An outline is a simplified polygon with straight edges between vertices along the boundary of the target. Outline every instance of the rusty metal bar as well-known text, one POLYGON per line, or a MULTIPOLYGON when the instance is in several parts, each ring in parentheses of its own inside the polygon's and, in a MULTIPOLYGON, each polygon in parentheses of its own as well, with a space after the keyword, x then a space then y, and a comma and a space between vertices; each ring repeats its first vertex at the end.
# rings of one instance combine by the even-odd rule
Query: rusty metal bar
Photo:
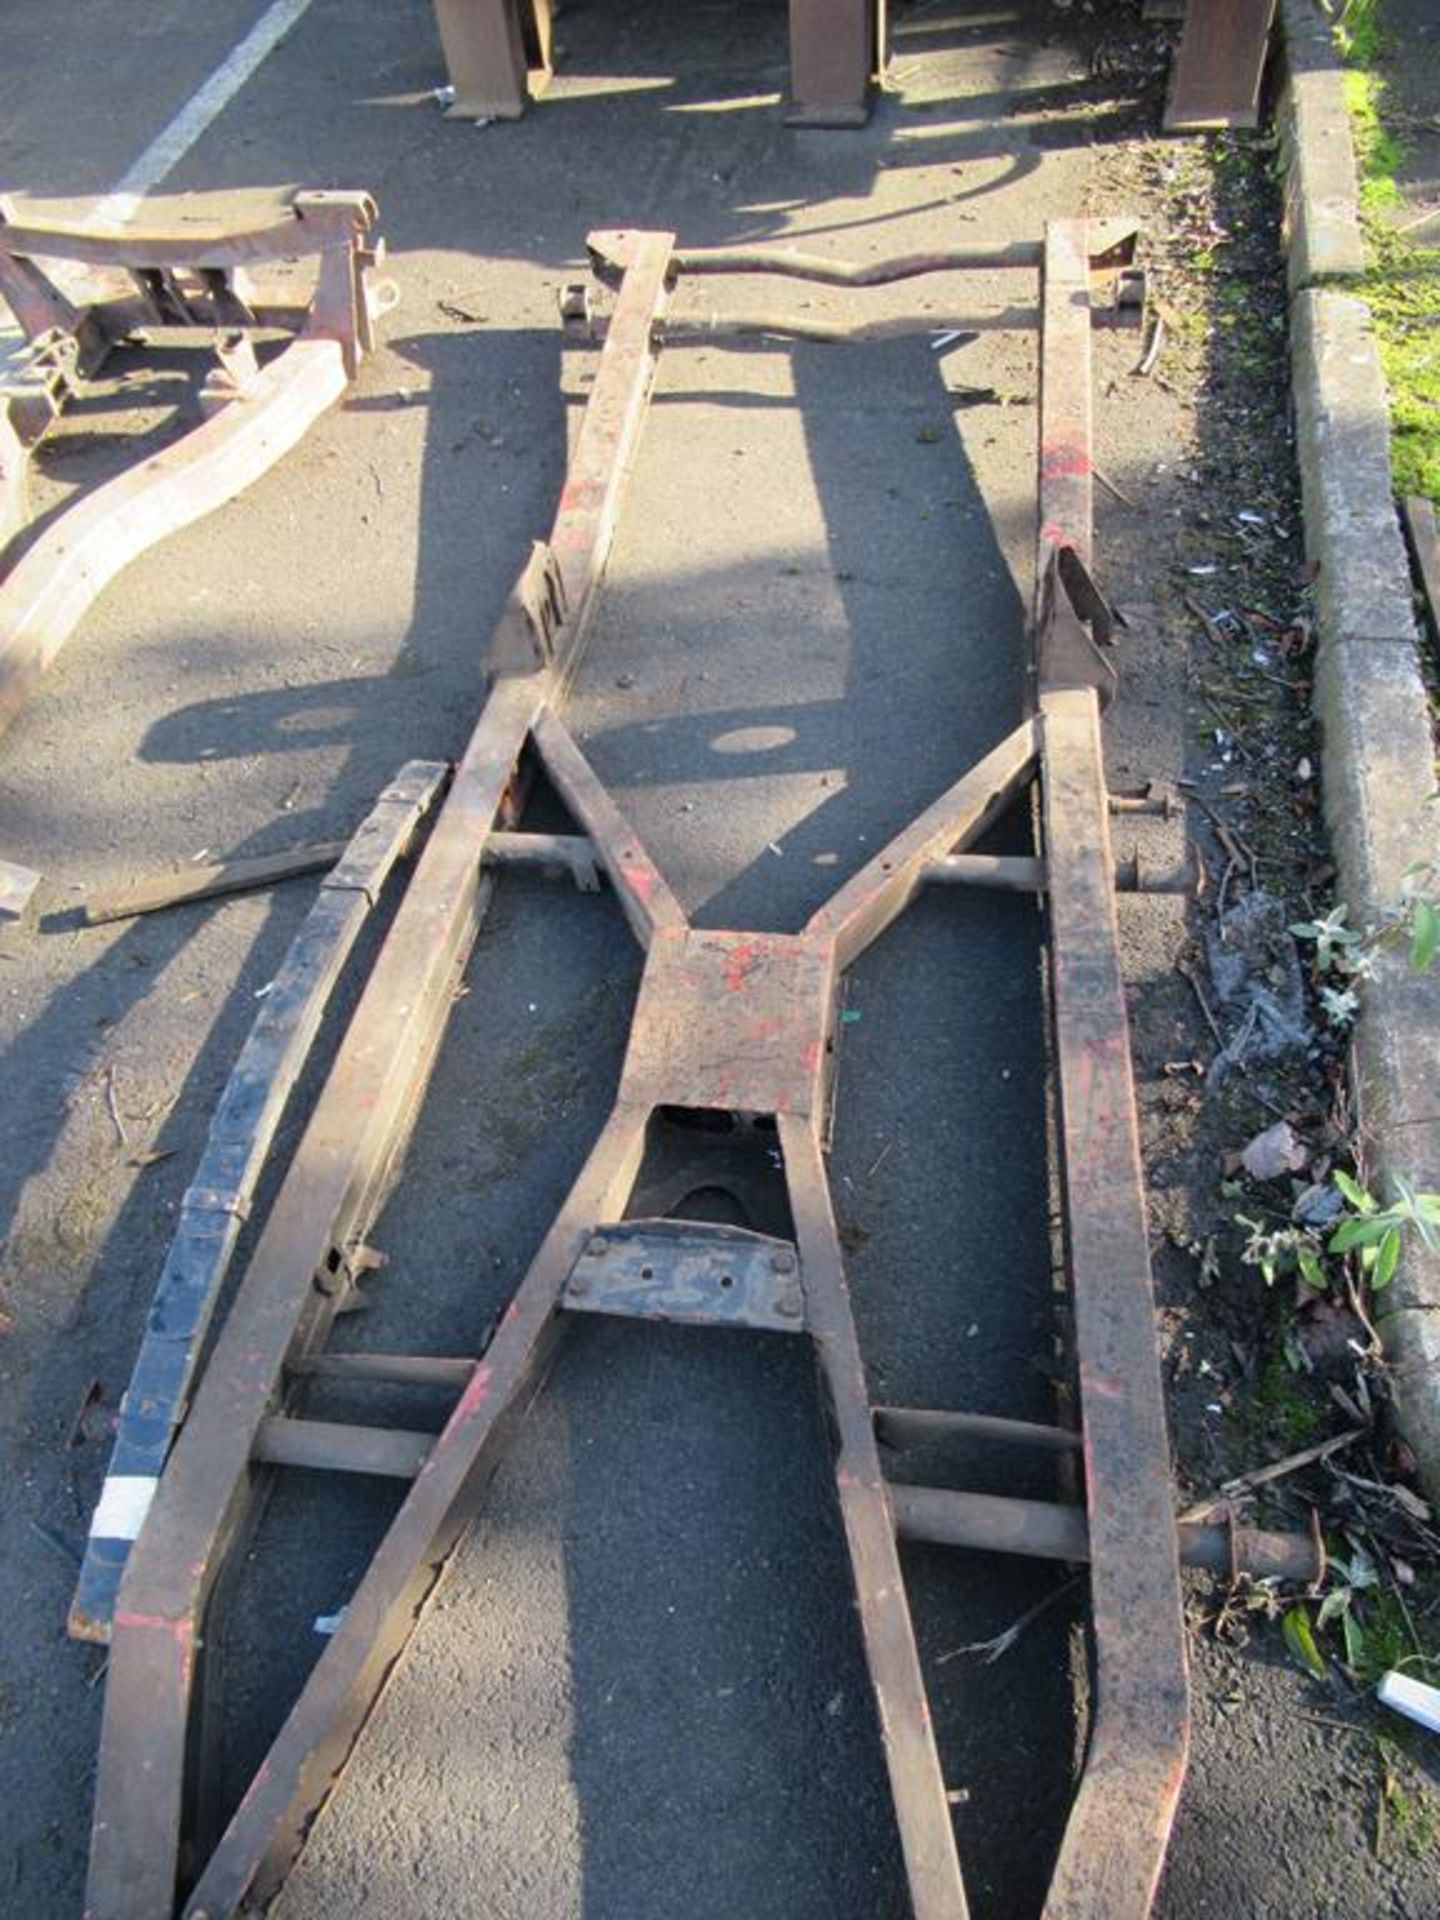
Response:
POLYGON ((22 438, 9 405, 0 400, 0 552, 19 533, 30 517, 28 490, 28 446, 22 438))
POLYGON ((551 834, 529 831, 523 833, 499 831, 489 836, 482 857, 487 865, 567 870, 583 892, 599 890, 600 870, 593 844, 588 836, 551 834))
POLYGON ((1083 684, 1095 637, 1058 598, 1057 573, 1066 554, 1088 567, 1091 540, 1092 456, 1088 249, 1084 222, 1062 222, 1047 229, 1042 302, 1036 653, 1039 690, 1043 854, 1047 864, 1052 996, 1067 1250, 1084 1432, 1096 1696, 1086 1762, 1046 1904, 1046 1920, 1142 1920, 1150 1909, 1186 1764, 1189 1722, 1185 1640, 1163 1395, 1157 1354, 1145 1197, 1113 895, 1107 792, 1099 724, 1105 665, 1096 657, 1090 684, 1083 684))
POLYGON ((1011 242, 977 243, 961 248, 933 250, 876 261, 856 263, 779 247, 676 248, 671 258, 674 276, 763 274, 846 288, 871 288, 944 272, 1010 269, 1036 271, 1042 265, 1042 242, 1011 242))
MULTIPOLYGON (((890 1498, 900 1536, 910 1541, 1079 1563, 1092 1558, 1083 1507, 907 1484, 891 1484, 890 1498)), ((1241 1528, 1228 1524, 1188 1522, 1179 1525, 1180 1556, 1185 1564, 1231 1578, 1242 1575, 1252 1580, 1277 1580, 1312 1585, 1325 1576, 1324 1546, 1317 1536, 1241 1528)))
POLYGON ((289 1374, 357 1382, 375 1382, 421 1387, 460 1390, 466 1385, 477 1363, 474 1359, 459 1357, 357 1352, 353 1353, 314 1353, 298 1356, 286 1366, 289 1374))
MULTIPOLYGON (((1044 261, 1044 241, 1005 241, 934 250, 857 263, 785 247, 674 248, 671 257, 671 277, 760 275, 800 279, 833 286, 866 289, 938 273, 1009 270, 1039 271, 1044 261)), ((1086 222, 1091 265, 1096 269, 1129 265, 1139 228, 1133 216, 1101 216, 1086 222)), ((587 237, 587 251, 600 278, 631 263, 639 229, 594 229, 587 237)))
POLYGON ((308 876, 332 868, 344 852, 347 842, 337 841, 315 843, 281 852, 195 866, 90 897, 81 908, 84 925, 96 926, 168 909, 174 906, 266 887, 291 878, 308 876))
MULTIPOLYGON (((687 314, 667 321, 667 344, 703 342, 720 346, 760 339, 791 340, 823 345, 855 345, 943 335, 971 339, 985 332, 1034 332, 1039 312, 1032 307, 1012 306, 957 314, 925 309, 868 321, 832 321, 809 314, 774 312, 687 314)), ((603 338, 604 320, 595 323, 594 331, 603 338)))
POLYGON ((1022 723, 947 792, 863 866, 807 923, 806 933, 835 940, 838 963, 844 969, 903 912, 925 881, 928 869, 948 852, 961 850, 997 819, 1033 774, 1037 763, 1037 738, 1032 721, 1022 723))
POLYGON ((275 1416, 263 1421, 257 1435, 253 1457, 258 1464, 287 1466, 322 1471, 340 1471, 380 1477, 415 1479, 435 1446, 435 1434, 346 1423, 318 1421, 275 1416))
POLYGON ((916 1920, 964 1920, 969 1909, 900 1566, 895 1532, 877 1446, 838 1234, 826 1181, 817 1117, 781 1114, 777 1122, 804 1281, 809 1326, 816 1345, 836 1433, 835 1481, 854 1574, 855 1592, 916 1920))
POLYGON ((363 1724, 392 1659, 407 1638, 445 1558, 474 1510, 505 1440, 523 1412, 563 1324, 554 1312, 566 1278, 595 1221, 621 1215, 645 1144, 643 1114, 617 1112, 607 1125, 426 1463, 295 1704, 250 1791, 203 1870, 184 1908, 188 1920, 233 1913, 243 1900, 263 1906, 277 1890, 313 1817, 363 1724))
POLYGON ((434 9, 448 76, 454 96, 447 108, 448 117, 475 120, 520 118, 529 99, 542 93, 552 76, 552 61, 549 0, 434 0, 434 9))
POLYGON ((957 1438, 993 1441, 1068 1453, 1082 1447, 1082 1436, 1073 1430, 995 1416, 940 1410, 877 1406, 873 1409, 877 1434, 883 1444, 896 1449, 918 1448, 957 1438))
POLYGON ((688 924, 680 904, 563 725, 548 709, 537 721, 533 735, 536 749, 554 786, 588 834, 592 846, 617 893, 629 925, 644 948, 660 930, 683 931, 688 924))
POLYGON ((964 885, 1007 891, 1041 893, 1045 886, 1044 862, 1032 856, 949 854, 931 861, 923 871, 925 884, 964 885))
MULTIPOLYGON (((1047 885, 1045 862, 1034 857, 955 854, 938 858, 927 865, 922 876, 927 884, 980 886, 1007 891, 1044 893, 1047 885)), ((1136 852, 1114 862, 1112 881, 1117 893, 1174 894, 1193 897, 1201 888, 1204 873, 1188 858, 1178 866, 1152 872, 1136 852)))
POLYGON ((201 199, 171 195, 147 202, 142 215, 127 220, 119 230, 93 225, 88 207, 80 219, 44 218, 25 220, 14 198, 0 198, 0 257, 63 260, 87 266, 225 272, 235 267, 319 254, 337 245, 337 234, 367 241, 377 213, 369 194, 309 189, 296 194, 279 217, 260 224, 236 225, 201 199), (144 216, 168 212, 175 216, 171 226, 146 226, 144 216))
POLYGON ((787 116, 793 124, 826 127, 862 126, 868 117, 873 84, 888 62, 886 0, 789 0, 789 22, 792 108, 787 116))
MULTIPOLYGON (((655 322, 663 310, 668 239, 657 234, 625 281, 551 536, 566 569, 567 611, 555 667, 498 677, 276 1201, 128 1563, 114 1619, 96 1791, 87 1908, 94 1920, 149 1920, 174 1908, 196 1647, 211 1586, 252 1494, 251 1452, 289 1359, 323 1342, 332 1300, 310 1284, 372 1219, 411 1123, 494 882, 481 874, 479 851, 497 822, 508 824, 508 799, 526 739, 585 629, 653 375, 655 322)), ((354 1699, 358 1725, 384 1672, 360 1662, 371 1691, 354 1699)), ((524 613, 512 602, 497 638, 524 613)))
MULTIPOLYGON (((530 99, 542 95, 553 74, 550 0, 434 0, 434 9, 453 98, 446 109, 450 117, 476 120, 520 118, 530 99)), ((802 125, 852 127, 865 124, 874 81, 885 62, 885 0, 790 0, 792 121, 802 125)))
POLYGON ((95 600, 124 568, 158 540, 213 511, 268 470, 344 392, 348 381, 339 344, 328 340, 301 340, 263 372, 245 403, 214 418, 137 468, 98 489, 62 515, 0 582, 0 730, 9 724, 95 600))
POLYGON ((0 731, 8 725, 95 600, 126 566, 158 540, 213 511, 267 471, 343 393, 372 342, 373 320, 385 297, 369 276, 381 253, 373 201, 364 193, 297 193, 286 219, 243 232, 197 223, 178 232, 129 226, 120 234, 97 233, 83 225, 24 223, 0 202, 0 287, 45 366, 38 386, 33 367, 1 386, 6 529, 18 531, 24 457, 55 421, 64 403, 139 317, 157 326, 226 328, 220 361, 201 399, 212 417, 63 512, 7 572, 0 552, 0 731), (239 270, 251 260, 306 254, 320 256, 315 289, 295 339, 263 369, 236 358, 235 345, 255 323, 239 270), (127 271, 142 292, 116 312, 103 286, 90 304, 76 308, 35 262, 44 259, 127 271))

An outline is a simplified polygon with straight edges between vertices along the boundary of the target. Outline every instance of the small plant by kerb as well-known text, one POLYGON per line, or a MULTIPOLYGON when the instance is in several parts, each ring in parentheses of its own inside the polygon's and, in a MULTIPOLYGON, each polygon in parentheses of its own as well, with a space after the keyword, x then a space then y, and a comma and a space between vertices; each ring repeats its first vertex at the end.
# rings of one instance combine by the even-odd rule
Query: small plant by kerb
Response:
POLYGON ((1407 872, 1400 900, 1374 925, 1362 928, 1350 925, 1348 906, 1342 902, 1312 920, 1291 923, 1290 933, 1311 948, 1311 962, 1320 1007, 1333 1027, 1347 1027, 1359 1010, 1359 998, 1349 983, 1364 980, 1373 973, 1375 960, 1383 951, 1402 944, 1408 947, 1410 969, 1418 973, 1427 972, 1440 952, 1440 904, 1436 897, 1440 868, 1434 860, 1418 863, 1407 872))

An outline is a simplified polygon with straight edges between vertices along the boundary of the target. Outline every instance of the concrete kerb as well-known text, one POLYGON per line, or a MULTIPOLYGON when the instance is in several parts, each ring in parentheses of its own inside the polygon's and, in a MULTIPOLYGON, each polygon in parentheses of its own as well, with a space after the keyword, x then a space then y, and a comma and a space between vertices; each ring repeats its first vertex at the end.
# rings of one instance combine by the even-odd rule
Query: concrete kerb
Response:
POLYGON ((1348 112, 1329 22, 1313 0, 1282 0, 1285 76, 1279 117, 1284 173, 1283 239, 1287 258, 1288 281, 1292 293, 1319 280, 1363 273, 1365 262, 1363 237, 1358 214, 1358 182, 1348 112))
MULTIPOLYGON (((1401 901, 1407 873, 1419 862, 1440 857, 1440 811, 1434 804, 1435 750, 1420 660, 1409 569, 1393 499, 1389 460, 1389 407, 1369 310, 1364 300, 1332 283, 1364 272, 1356 171, 1341 77, 1327 23, 1313 0, 1283 0, 1287 80, 1282 107, 1293 386, 1307 551, 1318 565, 1315 700, 1320 721, 1326 818, 1338 869, 1337 889, 1356 923, 1376 922, 1401 901)), ((1440 1189, 1440 983, 1410 971, 1404 950, 1386 952, 1363 992, 1352 1067, 1358 1121, 1371 1180, 1382 1186, 1399 1173, 1423 1188, 1440 1189)), ((1440 1265, 1411 1240, 1392 1288, 1378 1298, 1378 1324, 1392 1368, 1399 1419, 1431 1496, 1440 1497, 1440 1265)))

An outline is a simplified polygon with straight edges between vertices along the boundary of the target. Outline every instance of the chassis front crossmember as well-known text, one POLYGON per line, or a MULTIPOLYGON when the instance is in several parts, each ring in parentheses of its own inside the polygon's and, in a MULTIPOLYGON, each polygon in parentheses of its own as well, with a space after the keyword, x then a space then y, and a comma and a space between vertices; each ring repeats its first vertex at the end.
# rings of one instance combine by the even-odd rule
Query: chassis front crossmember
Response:
MULTIPOLYGON (((696 928, 558 715, 587 634, 677 277, 724 270, 856 279, 804 257, 684 254, 662 233, 594 235, 596 274, 612 295, 598 369, 551 536, 532 553, 495 634, 490 694, 266 1224, 131 1553, 114 1613, 89 1883, 93 1920, 215 1919, 273 1896, 322 1806, 571 1316, 597 1312, 769 1330, 812 1341, 831 1417, 836 1492, 913 1905, 918 1920, 961 1920, 967 1900, 899 1556, 901 1535, 1089 1561, 1095 1686, 1087 1757, 1044 1906, 1051 1920, 1137 1920, 1149 1911, 1186 1762, 1188 1701, 1179 1576, 1113 884, 1099 713, 1112 688, 1106 605, 1090 582, 1092 276, 1099 257, 1125 258, 1115 233, 1062 221, 1037 245, 933 255, 865 271, 866 281, 999 264, 1038 272, 1041 375, 1038 550, 1030 701, 1021 722, 793 932, 696 928), (824 1165, 842 974, 932 879, 955 880, 985 828, 1029 789, 1037 790, 1049 932, 1062 1185, 1081 1417, 1079 1434, 956 1411, 871 1406, 824 1165), (485 1350, 458 1357, 324 1351, 344 1282, 404 1141, 499 866, 526 859, 608 878, 646 960, 614 1108, 485 1350), (399 1475, 414 1482, 248 1790, 207 1858, 186 1856, 187 1747, 208 1602, 258 1489, 281 1464, 399 1475), (675 1218, 672 1200, 639 1182, 648 1130, 675 1113, 763 1131, 780 1203, 759 1231, 675 1218), (1085 1508, 887 1484, 880 1447, 950 1430, 1083 1452, 1085 1508), (315 1375, 448 1384, 457 1398, 439 1437, 304 1419, 303 1385, 315 1375), (577 827, 569 837, 514 832, 523 755, 539 762, 577 827)), ((1310 1557, 1271 1537, 1185 1537, 1186 1557, 1303 1573, 1310 1557)))
POLYGON ((9 725, 39 678, 110 581, 146 548, 224 504, 270 468, 343 393, 373 342, 373 322, 391 294, 371 273, 382 254, 374 204, 365 192, 298 192, 256 225, 239 224, 234 209, 180 198, 143 203, 141 215, 113 231, 98 224, 105 203, 78 219, 53 219, 0 201, 0 290, 25 338, 0 375, 0 730, 9 725), (193 345, 197 337, 213 344, 215 361, 199 396, 205 422, 68 507, 25 549, 29 458, 69 401, 81 395, 115 349, 151 340, 193 345), (256 283, 253 267, 305 259, 316 261, 311 288, 256 283), (260 364, 255 345, 267 337, 290 341, 260 364))

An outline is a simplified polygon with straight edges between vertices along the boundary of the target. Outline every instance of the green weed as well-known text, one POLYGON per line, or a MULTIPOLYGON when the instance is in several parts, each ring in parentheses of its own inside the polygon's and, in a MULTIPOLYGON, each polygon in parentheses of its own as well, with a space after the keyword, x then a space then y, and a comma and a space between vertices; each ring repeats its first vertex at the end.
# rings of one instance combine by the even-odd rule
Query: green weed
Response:
POLYGON ((1335 32, 1346 67, 1345 85, 1359 170, 1360 202, 1370 266, 1359 288, 1370 306, 1392 407, 1392 467, 1396 492, 1440 499, 1440 336, 1434 324, 1436 289, 1440 282, 1440 250, 1416 245, 1386 221, 1385 214, 1402 202, 1396 177, 1406 149, 1386 124, 1383 66, 1387 51, 1377 0, 1351 0, 1335 32))

